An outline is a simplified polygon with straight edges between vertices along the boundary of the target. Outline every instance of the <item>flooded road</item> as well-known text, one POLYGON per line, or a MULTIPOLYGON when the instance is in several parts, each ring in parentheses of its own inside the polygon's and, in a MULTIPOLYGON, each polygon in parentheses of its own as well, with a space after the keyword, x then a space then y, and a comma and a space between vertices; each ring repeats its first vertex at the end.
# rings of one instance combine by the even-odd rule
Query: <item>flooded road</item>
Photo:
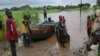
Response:
MULTIPOLYGON (((87 35, 86 26, 87 18, 86 20, 87 16, 91 13, 89 12, 82 12, 81 21, 81 28, 80 25, 80 12, 78 11, 72 12, 68 12, 64 11, 59 13, 54 13, 48 14, 48 18, 49 17, 53 18, 51 19, 57 22, 58 20, 59 15, 61 15, 65 16, 67 29, 70 36, 70 43, 66 43, 66 48, 63 48, 59 47, 55 34, 46 40, 41 41, 39 42, 35 42, 32 44, 33 48, 23 48, 25 47, 21 48, 18 48, 18 56, 74 56, 76 55, 71 55, 71 52, 75 50, 78 50, 80 48, 84 48, 84 44, 88 39, 87 35)), ((44 21, 43 16, 41 13, 39 16, 41 18, 40 21, 43 22, 44 21)))

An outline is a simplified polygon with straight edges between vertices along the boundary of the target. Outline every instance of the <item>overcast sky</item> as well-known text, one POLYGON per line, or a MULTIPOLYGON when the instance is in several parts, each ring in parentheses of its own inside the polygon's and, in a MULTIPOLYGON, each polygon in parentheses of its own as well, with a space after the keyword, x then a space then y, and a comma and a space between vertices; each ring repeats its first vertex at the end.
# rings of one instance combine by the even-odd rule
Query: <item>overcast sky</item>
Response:
MULTIPOLYGON (((6 8, 17 7, 27 4, 29 4, 31 7, 38 6, 51 5, 61 5, 65 6, 66 5, 72 5, 70 4, 76 5, 80 3, 80 0, 0 0, 0 10, 2 8, 6 8)), ((96 4, 96 0, 84 0, 81 2, 85 3, 89 3, 93 5, 96 4)))

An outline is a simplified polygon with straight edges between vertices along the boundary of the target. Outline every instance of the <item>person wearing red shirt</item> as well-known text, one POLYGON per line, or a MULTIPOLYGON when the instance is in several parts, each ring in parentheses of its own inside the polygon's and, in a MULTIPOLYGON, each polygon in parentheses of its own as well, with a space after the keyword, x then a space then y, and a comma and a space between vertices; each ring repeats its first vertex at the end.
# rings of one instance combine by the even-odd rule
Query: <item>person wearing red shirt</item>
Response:
POLYGON ((7 17, 6 22, 6 38, 9 42, 11 49, 12 56, 17 56, 16 51, 16 47, 15 43, 17 38, 16 39, 17 35, 17 32, 15 23, 13 19, 12 12, 8 9, 7 8, 6 12, 5 12, 7 17))
POLYGON ((92 28, 93 23, 92 22, 90 18, 90 16, 88 16, 87 19, 88 19, 87 24, 87 32, 89 37, 90 37, 92 28))

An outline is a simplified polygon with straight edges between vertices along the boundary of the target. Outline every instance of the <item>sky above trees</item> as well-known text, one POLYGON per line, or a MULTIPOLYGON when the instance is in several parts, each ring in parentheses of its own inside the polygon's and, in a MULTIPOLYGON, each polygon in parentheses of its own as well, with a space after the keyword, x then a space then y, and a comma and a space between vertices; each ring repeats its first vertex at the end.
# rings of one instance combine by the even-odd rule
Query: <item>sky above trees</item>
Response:
MULTIPOLYGON (((5 8, 18 7, 24 5, 30 5, 32 7, 42 6, 47 5, 55 5, 53 6, 61 5, 65 6, 66 5, 78 5, 80 2, 80 0, 0 0, 0 9, 5 8)), ((96 4, 96 0, 82 0, 83 3, 90 3, 91 5, 95 5, 96 4)))

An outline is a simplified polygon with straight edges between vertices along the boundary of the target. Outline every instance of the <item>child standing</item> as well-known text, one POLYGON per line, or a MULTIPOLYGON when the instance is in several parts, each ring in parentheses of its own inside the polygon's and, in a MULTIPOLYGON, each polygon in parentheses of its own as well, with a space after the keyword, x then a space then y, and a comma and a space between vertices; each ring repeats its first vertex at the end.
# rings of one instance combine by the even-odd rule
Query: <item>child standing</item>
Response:
POLYGON ((22 26, 21 30, 23 35, 23 43, 25 47, 30 47, 30 38, 31 40, 30 36, 29 32, 30 34, 29 29, 28 26, 29 28, 29 26, 27 18, 28 18, 27 15, 24 15, 22 22, 21 28, 22 26))

